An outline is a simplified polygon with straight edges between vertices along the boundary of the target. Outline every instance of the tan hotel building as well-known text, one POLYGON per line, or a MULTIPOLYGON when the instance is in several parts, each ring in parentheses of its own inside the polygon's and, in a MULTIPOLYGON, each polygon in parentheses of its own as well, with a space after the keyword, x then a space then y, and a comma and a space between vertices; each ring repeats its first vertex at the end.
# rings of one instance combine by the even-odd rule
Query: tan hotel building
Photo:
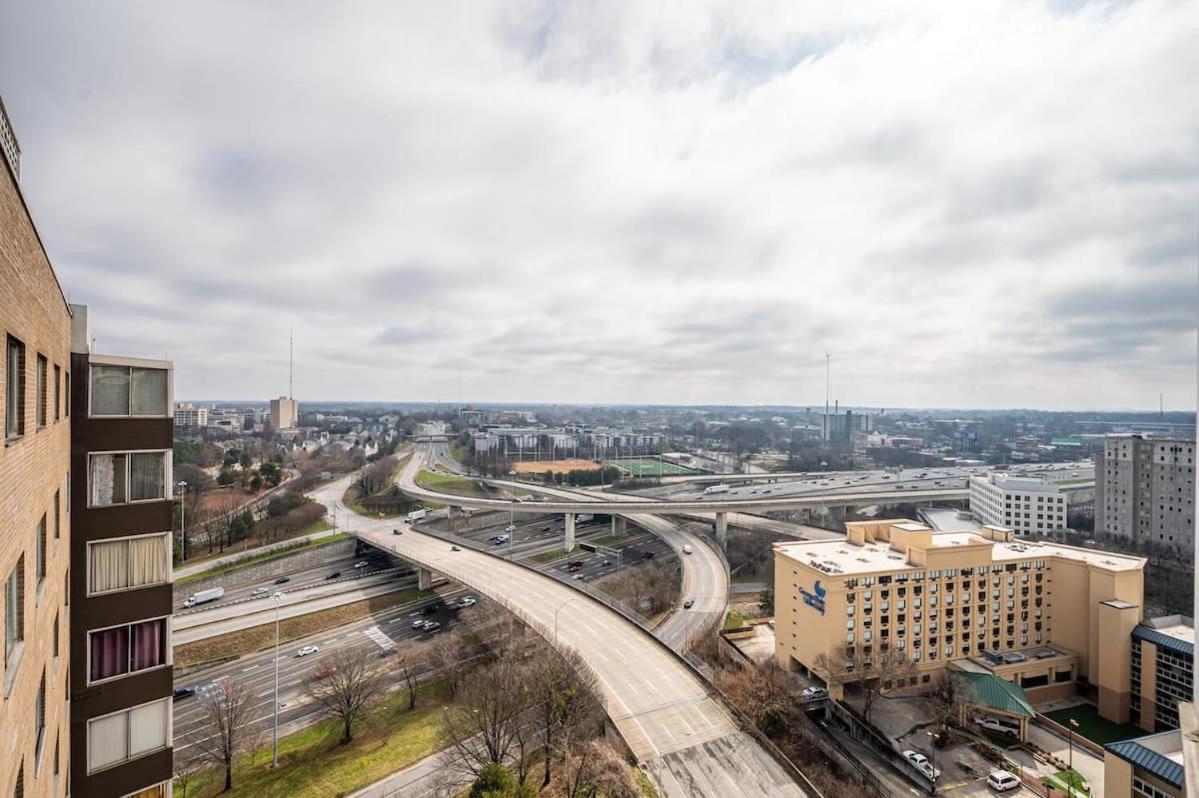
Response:
MULTIPOLYGON (((775 543, 776 659, 781 665, 827 679, 823 664, 875 674, 880 657, 914 660, 917 670, 912 684, 929 684, 947 667, 994 674, 1022 686, 1033 703, 1069 695, 1081 679, 1095 687, 1100 713, 1121 723, 1129 720, 1131 631, 1141 618, 1144 558, 1017 539, 1009 529, 985 526, 976 532, 937 532, 922 524, 903 519, 847 523, 847 540, 775 543)), ((884 682, 884 688, 910 686, 884 682)))

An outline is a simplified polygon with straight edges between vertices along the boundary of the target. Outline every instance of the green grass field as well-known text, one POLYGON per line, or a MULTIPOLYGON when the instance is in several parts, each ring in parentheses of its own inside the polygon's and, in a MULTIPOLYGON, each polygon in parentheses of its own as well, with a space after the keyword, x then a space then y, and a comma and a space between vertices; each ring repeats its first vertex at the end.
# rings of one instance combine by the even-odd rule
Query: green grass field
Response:
POLYGON ((463 477, 426 471, 421 471, 416 478, 416 483, 420 486, 432 490, 437 490, 442 492, 474 497, 488 497, 489 493, 476 481, 463 477))
POLYGON ((694 469, 654 458, 624 458, 605 461, 605 465, 615 467, 629 476, 636 478, 644 477, 681 476, 696 474, 701 472, 694 469))

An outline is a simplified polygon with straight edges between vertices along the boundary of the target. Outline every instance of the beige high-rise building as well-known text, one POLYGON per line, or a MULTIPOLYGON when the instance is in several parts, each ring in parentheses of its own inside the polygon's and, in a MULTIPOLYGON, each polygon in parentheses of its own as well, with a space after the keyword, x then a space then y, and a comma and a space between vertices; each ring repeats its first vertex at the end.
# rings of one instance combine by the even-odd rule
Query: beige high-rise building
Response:
POLYGON ((930 684, 947 668, 989 673, 1020 685, 1032 702, 1071 695, 1082 678, 1097 689, 1099 710, 1104 716, 1123 723, 1129 719, 1131 631, 1141 617, 1144 558, 1018 539, 1011 530, 993 526, 965 532, 937 532, 917 522, 903 519, 848 523, 846 540, 775 543, 776 658, 783 667, 804 671, 827 681, 831 671, 851 683, 857 674, 882 680, 884 689, 930 684), (914 662, 914 674, 898 681, 878 674, 878 663, 889 660, 914 662))
POLYGON ((284 397, 270 400, 270 423, 272 428, 277 430, 284 429, 292 429, 296 427, 298 422, 298 402, 292 398, 284 397))

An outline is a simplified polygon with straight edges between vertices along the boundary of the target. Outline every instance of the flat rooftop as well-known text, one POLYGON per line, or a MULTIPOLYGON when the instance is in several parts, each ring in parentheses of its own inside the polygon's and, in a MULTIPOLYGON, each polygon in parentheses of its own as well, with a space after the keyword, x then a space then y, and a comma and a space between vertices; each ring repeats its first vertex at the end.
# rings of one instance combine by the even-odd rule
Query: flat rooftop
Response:
POLYGON ((983 482, 990 482, 1002 490, 1010 492, 1045 493, 1059 493, 1060 489, 1057 484, 1037 477, 1007 476, 995 474, 991 474, 984 476, 976 476, 971 479, 983 482))
MULTIPOLYGON (((835 574, 868 574, 878 572, 898 572, 926 570, 927 566, 908 563, 903 553, 884 541, 858 544, 843 540, 789 541, 774 544, 774 549, 796 561, 825 572, 835 574)), ((1145 562, 1143 558, 1098 550, 1078 548, 1055 543, 1021 540, 1009 542, 993 542, 972 531, 931 531, 933 549, 984 545, 990 547, 992 564, 1023 560, 1055 558, 1087 563, 1112 571, 1127 571, 1143 569, 1145 562)), ((895 525, 909 531, 930 530, 926 526, 912 522, 901 522, 895 525)))

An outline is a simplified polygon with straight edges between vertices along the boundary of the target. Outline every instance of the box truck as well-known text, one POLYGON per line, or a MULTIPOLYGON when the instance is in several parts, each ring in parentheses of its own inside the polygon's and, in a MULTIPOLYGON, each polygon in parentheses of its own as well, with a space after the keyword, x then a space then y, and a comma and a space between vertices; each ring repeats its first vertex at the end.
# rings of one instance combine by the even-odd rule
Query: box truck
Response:
POLYGON ((409 524, 425 518, 428 514, 428 509, 425 508, 421 508, 408 513, 406 517, 409 524))
POLYGON ((192 594, 184 603, 184 607, 192 607, 196 605, 215 601, 223 597, 225 592, 224 587, 215 587, 192 594))

